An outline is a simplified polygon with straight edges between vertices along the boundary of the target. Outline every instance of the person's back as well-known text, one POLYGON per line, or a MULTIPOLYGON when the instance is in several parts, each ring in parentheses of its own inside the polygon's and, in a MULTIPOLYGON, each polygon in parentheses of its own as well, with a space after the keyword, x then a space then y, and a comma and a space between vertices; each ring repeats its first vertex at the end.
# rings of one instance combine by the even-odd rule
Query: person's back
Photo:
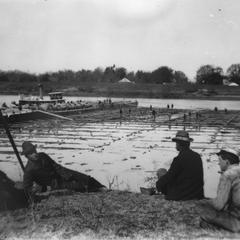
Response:
POLYGON ((202 161, 200 155, 190 149, 180 152, 174 161, 178 161, 180 171, 176 176, 174 180, 170 184, 169 190, 166 196, 166 199, 173 200, 183 200, 198 199, 202 199, 204 194, 203 193, 203 170, 202 161))
POLYGON ((224 177, 226 177, 229 182, 230 180, 231 186, 231 192, 230 190, 231 195, 229 198, 228 209, 232 214, 239 218, 240 218, 240 166, 238 165, 232 165, 223 173, 224 177))
POLYGON ((204 196, 203 184, 204 186, 203 177, 203 167, 201 158, 199 154, 195 152, 190 149, 190 142, 194 139, 191 139, 186 131, 178 131, 176 135, 172 140, 172 141, 176 142, 176 148, 179 152, 178 156, 174 158, 172 163, 167 173, 160 176, 158 176, 158 180, 156 183, 156 187, 158 191, 164 194, 167 200, 173 200, 178 201, 183 200, 202 199, 204 196))

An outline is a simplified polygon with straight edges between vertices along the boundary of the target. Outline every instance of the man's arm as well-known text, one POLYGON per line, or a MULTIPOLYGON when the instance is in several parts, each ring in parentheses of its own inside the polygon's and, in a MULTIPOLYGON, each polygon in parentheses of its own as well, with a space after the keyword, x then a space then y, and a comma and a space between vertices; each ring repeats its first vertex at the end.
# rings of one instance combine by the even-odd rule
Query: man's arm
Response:
POLYGON ((217 210, 223 210, 226 205, 230 196, 231 186, 231 182, 229 178, 227 178, 223 173, 220 178, 219 184, 218 187, 217 194, 216 198, 213 199, 209 201, 210 205, 211 205, 217 210))
POLYGON ((32 193, 33 181, 33 175, 31 171, 25 170, 24 174, 23 183, 24 189, 27 194, 31 194, 32 193))
POLYGON ((164 193, 166 189, 166 186, 175 180, 177 175, 178 175, 180 170, 181 170, 180 162, 180 158, 179 160, 177 156, 173 161, 169 169, 166 174, 159 179, 156 184, 157 190, 164 193))

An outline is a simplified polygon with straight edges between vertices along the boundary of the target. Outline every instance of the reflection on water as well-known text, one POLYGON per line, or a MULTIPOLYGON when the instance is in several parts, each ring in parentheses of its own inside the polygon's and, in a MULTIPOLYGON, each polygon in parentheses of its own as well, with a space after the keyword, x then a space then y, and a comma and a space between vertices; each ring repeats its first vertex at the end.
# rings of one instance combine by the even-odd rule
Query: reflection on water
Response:
MULTIPOLYGON (((69 168, 91 175, 106 185, 118 189, 128 189, 134 191, 139 191, 140 186, 147 186, 151 183, 146 182, 146 178, 152 178, 155 174, 156 170, 161 167, 169 168, 172 160, 177 154, 175 146, 171 139, 182 126, 169 125, 161 125, 150 122, 140 122, 136 123, 130 122, 114 122, 88 123, 84 124, 77 120, 73 122, 64 122, 57 120, 45 121, 41 121, 18 124, 13 126, 11 131, 18 149, 20 152, 22 142, 26 140, 31 141, 38 146, 38 150, 48 153, 53 159, 69 168)), ((194 139, 192 146, 193 150, 197 151, 202 157, 204 163, 205 183, 205 192, 206 196, 211 197, 215 195, 217 184, 219 178, 216 151, 224 143, 237 146, 239 139, 239 130, 228 128, 206 127, 202 127, 200 132, 197 127, 186 127, 190 134, 194 139)), ((14 180, 22 180, 22 173, 19 164, 3 129, 0 129, 1 133, 0 142, 0 169, 4 171, 14 180)), ((22 160, 26 163, 26 159, 22 156, 22 160)))

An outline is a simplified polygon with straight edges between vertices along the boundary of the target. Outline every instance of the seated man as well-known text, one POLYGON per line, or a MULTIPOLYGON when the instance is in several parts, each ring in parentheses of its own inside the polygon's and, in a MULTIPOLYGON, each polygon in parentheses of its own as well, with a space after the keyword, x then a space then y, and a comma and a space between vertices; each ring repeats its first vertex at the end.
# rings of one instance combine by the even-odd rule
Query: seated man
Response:
POLYGON ((217 154, 219 158, 219 165, 222 172, 221 175, 217 191, 217 196, 213 199, 200 201, 201 210, 200 215, 202 220, 201 225, 204 226, 215 226, 229 230, 233 232, 240 232, 240 172, 239 159, 237 151, 233 149, 229 148, 222 148, 217 154))
POLYGON ((202 161, 200 155, 190 149, 190 142, 194 140, 189 137, 188 132, 182 130, 177 132, 176 137, 173 138, 172 141, 176 142, 176 148, 179 152, 178 156, 174 158, 168 171, 162 169, 157 173, 158 177, 158 181, 156 183, 156 187, 158 191, 164 194, 167 200, 173 200, 177 201, 184 200, 201 199, 204 197, 203 188, 203 170, 202 161))
POLYGON ((37 153, 36 147, 31 142, 25 141, 22 145, 22 153, 28 160, 27 164, 24 171, 24 187, 25 191, 29 194, 33 194, 33 184, 34 182, 41 186, 43 192, 47 190, 47 186, 49 186, 53 189, 69 189, 81 192, 87 192, 104 191, 108 189, 104 186, 95 179, 89 176, 79 172, 65 168, 57 163, 52 159, 45 153, 41 152, 37 153))

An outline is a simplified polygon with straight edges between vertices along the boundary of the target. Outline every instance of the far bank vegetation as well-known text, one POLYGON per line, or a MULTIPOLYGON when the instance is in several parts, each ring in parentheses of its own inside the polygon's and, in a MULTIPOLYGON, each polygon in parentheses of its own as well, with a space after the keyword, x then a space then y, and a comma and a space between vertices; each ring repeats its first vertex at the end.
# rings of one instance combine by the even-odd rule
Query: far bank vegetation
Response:
POLYGON ((12 71, 0 71, 0 94, 17 94, 21 93, 28 94, 38 94, 39 84, 43 85, 45 94, 52 91, 62 91, 67 95, 86 96, 121 97, 136 97, 159 98, 183 98, 183 93, 185 98, 222 95, 223 96, 229 94, 239 96, 240 91, 238 87, 228 87, 229 83, 240 84, 240 64, 232 64, 224 74, 222 67, 217 67, 210 65, 203 65, 197 70, 195 79, 190 81, 183 71, 176 71, 166 66, 162 66, 151 72, 147 72, 139 70, 135 72, 130 72, 126 69, 122 67, 110 66, 104 69, 100 68, 93 70, 87 70, 83 69, 78 71, 65 70, 54 72, 49 72, 38 74, 20 71, 16 70, 12 71), (120 83, 120 79, 127 79, 127 82, 120 83))

